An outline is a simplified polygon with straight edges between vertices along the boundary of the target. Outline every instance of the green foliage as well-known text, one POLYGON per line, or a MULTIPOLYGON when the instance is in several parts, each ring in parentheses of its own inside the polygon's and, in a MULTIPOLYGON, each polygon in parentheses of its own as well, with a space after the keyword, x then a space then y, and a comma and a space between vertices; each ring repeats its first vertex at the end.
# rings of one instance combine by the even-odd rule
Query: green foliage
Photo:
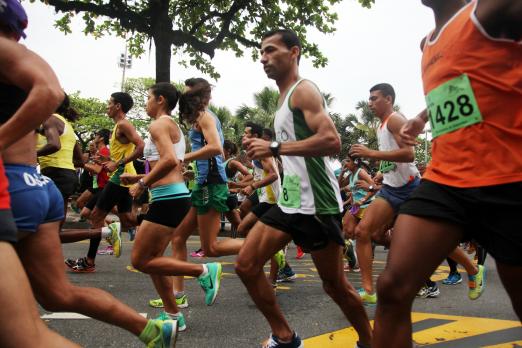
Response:
POLYGON ((99 130, 105 128, 112 130, 114 124, 106 114, 107 103, 95 98, 81 98, 79 92, 74 93, 69 95, 72 107, 79 113, 80 117, 73 125, 76 134, 83 148, 86 149, 88 142, 94 137, 94 133, 99 130))
MULTIPOLYGON (((211 62, 216 50, 231 51, 238 57, 243 56, 247 50, 253 59, 257 59, 259 54, 258 50, 261 37, 266 31, 284 27, 292 29, 298 34, 302 41, 304 57, 311 57, 315 67, 324 67, 329 60, 321 52, 317 44, 307 40, 308 30, 313 29, 325 34, 333 34, 338 17, 332 8, 343 0, 315 0, 311 1, 289 0, 224 0, 220 1, 202 0, 195 2, 191 0, 175 1, 171 0, 151 1, 140 0, 128 1, 90 0, 39 0, 50 5, 63 14, 55 23, 56 27, 66 34, 70 33, 71 17, 80 16, 84 23, 84 33, 98 38, 107 34, 126 38, 131 54, 138 57, 146 51, 147 44, 153 40, 156 47, 157 81, 170 81, 170 55, 183 55, 182 66, 191 65, 215 79, 220 77, 211 62)), ((358 0, 361 6, 369 8, 375 0, 358 0)))

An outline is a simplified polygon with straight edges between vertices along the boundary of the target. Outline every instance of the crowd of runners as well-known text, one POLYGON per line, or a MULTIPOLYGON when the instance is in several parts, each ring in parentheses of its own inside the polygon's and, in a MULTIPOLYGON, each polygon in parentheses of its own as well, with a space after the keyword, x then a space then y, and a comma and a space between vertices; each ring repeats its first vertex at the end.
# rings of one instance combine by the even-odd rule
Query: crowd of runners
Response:
POLYGON ((114 123, 113 130, 98 129, 85 155, 76 140, 72 124, 78 116, 50 66, 41 58, 19 43, 28 21, 18 0, 0 0, 0 253, 2 257, 0 297, 0 342, 2 346, 76 347, 74 343, 49 330, 39 317, 36 301, 46 310, 77 312, 120 327, 134 334, 148 347, 174 347, 177 335, 189 325, 180 309, 190 306, 182 278, 190 275, 198 280, 207 305, 213 305, 220 290, 222 267, 219 262, 197 263, 188 261, 187 240, 197 230, 202 247, 190 255, 216 257, 237 254, 235 271, 273 331, 262 347, 304 347, 303 342, 284 317, 276 298, 277 283, 296 279, 285 257, 287 245, 293 241, 298 247, 298 257, 310 252, 326 293, 335 301, 359 336, 355 347, 412 347, 411 306, 416 296, 435 297, 440 294, 437 284, 429 278, 446 257, 451 270, 444 284, 453 285, 463 281, 456 264, 462 265, 467 273, 470 300, 478 299, 486 287, 485 257, 489 252, 518 317, 522 319, 522 225, 518 216, 522 206, 522 3, 508 0, 422 0, 433 10, 436 26, 422 41, 422 78, 427 107, 411 120, 394 110, 395 92, 391 84, 379 83, 369 89, 369 107, 379 121, 377 150, 354 143, 336 171, 333 163, 343 146, 318 86, 298 74, 302 46, 296 33, 285 28, 266 32, 260 43, 261 64, 268 78, 276 81, 280 94, 272 129, 248 121, 240 145, 224 139, 219 118, 209 110, 212 86, 203 78, 189 78, 181 91, 168 82, 150 86, 145 110, 151 121, 146 138, 142 139, 126 115, 135 103, 127 92, 111 93, 106 113, 114 123), (164 308, 158 318, 149 321, 105 291, 72 285, 64 270, 61 243, 90 240, 86 256, 64 260, 70 272, 95 273, 96 253, 122 254, 122 230, 135 242, 129 251, 133 268, 149 275, 160 298, 148 301, 152 307, 164 308), (432 132, 432 161, 419 172, 414 156, 414 146, 428 121, 432 132), (77 169, 83 171, 80 193, 74 205, 91 226, 87 229, 63 229, 69 203, 78 183, 77 169), (374 287, 372 268, 375 244, 389 248, 386 266, 374 287), (362 286, 358 291, 348 282, 345 271, 361 272, 362 286), (229 222, 236 238, 218 238, 224 216, 229 222), (376 305, 375 324, 372 330, 364 305, 376 305), (475 251, 477 262, 472 262, 460 245, 466 241, 468 252, 475 251), (99 251, 101 240, 107 240, 111 247, 99 251), (271 268, 267 278, 262 268, 269 260, 271 268), (144 170, 135 170, 138 161, 144 161, 144 170), (173 256, 163 256, 170 243, 173 256), (109 214, 117 215, 117 221, 110 221, 109 214))

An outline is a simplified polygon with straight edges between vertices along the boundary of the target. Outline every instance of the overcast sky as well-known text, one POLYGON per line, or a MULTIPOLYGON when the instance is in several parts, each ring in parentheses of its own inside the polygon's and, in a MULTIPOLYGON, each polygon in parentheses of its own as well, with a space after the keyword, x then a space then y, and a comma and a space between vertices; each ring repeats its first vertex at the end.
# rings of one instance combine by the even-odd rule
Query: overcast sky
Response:
MULTIPOLYGON (((354 112, 356 103, 368 98, 369 88, 379 82, 390 82, 396 90, 397 102, 407 117, 412 117, 424 107, 420 70, 420 41, 434 25, 431 10, 423 6, 419 0, 377 0, 372 9, 362 9, 355 0, 346 0, 335 8, 340 18, 336 23, 337 32, 327 35, 313 32, 310 36, 328 58, 330 63, 324 68, 314 68, 308 59, 301 62, 300 75, 315 81, 322 91, 331 93, 335 99, 332 109, 344 115, 354 112)), ((73 34, 65 35, 53 27, 54 20, 58 18, 51 6, 47 6, 38 1, 32 4, 24 0, 23 5, 27 10, 29 19, 28 36, 22 43, 39 54, 50 63, 67 92, 79 91, 82 97, 95 97, 106 100, 110 94, 120 88, 122 73, 117 64, 120 55, 124 49, 123 39, 108 37, 96 40, 82 33, 83 23, 80 18, 73 20, 73 34)), ((253 105, 253 94, 266 86, 276 88, 275 83, 267 78, 260 63, 252 61, 248 53, 241 59, 227 52, 217 51, 212 62, 222 76, 218 81, 211 81, 215 86, 213 93, 213 103, 219 106, 225 106, 234 111, 242 104, 253 105)), ((132 69, 127 70, 127 77, 155 77, 154 50, 139 59, 134 59, 132 69)), ((173 57, 171 69, 171 79, 175 81, 203 75, 196 70, 183 68, 175 63, 181 57, 173 57)))

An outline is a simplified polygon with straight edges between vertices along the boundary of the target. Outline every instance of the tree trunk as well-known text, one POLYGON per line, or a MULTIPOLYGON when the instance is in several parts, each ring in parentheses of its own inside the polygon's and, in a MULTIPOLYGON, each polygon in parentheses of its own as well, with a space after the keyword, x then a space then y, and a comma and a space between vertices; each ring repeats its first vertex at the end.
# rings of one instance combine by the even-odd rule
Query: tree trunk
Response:
POLYGON ((170 82, 170 74, 171 50, 171 45, 170 40, 167 39, 160 34, 160 35, 154 37, 155 46, 156 50, 156 82, 170 82))
POLYGON ((172 22, 168 15, 169 11, 169 6, 170 0, 150 0, 151 18, 155 19, 152 22, 152 34, 156 50, 156 82, 170 82, 171 43, 172 44, 168 34, 172 32, 172 22))

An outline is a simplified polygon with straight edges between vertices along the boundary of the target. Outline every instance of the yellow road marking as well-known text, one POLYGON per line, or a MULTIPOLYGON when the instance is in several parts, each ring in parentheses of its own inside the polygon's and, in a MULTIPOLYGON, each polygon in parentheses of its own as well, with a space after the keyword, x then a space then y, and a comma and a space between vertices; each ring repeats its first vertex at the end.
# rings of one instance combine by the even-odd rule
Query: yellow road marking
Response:
MULTIPOLYGON (((413 333, 413 338, 415 342, 422 345, 439 343, 445 341, 450 341, 472 336, 513 328, 520 327, 520 322, 516 321, 471 317, 444 315, 425 313, 412 313, 412 321, 413 323, 428 319, 439 319, 452 321, 413 333)), ((333 348, 350 347, 355 345, 358 337, 353 327, 335 331, 303 340, 307 348, 314 347, 320 348, 327 347, 333 348)), ((520 344, 522 341, 512 341, 487 347, 493 348, 516 347, 514 344, 520 344)))

